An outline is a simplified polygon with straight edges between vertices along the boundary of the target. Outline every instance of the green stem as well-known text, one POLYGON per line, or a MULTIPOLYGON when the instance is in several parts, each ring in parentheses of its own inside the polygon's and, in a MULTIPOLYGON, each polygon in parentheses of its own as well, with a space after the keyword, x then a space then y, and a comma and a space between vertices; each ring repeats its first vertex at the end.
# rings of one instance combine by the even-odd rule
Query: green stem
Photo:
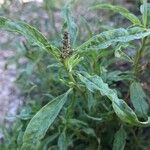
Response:
POLYGON ((140 48, 137 52, 134 59, 134 66, 133 70, 136 77, 140 76, 139 75, 140 69, 140 63, 143 53, 143 52, 145 48, 146 38, 143 38, 140 48))
POLYGON ((69 80, 73 83, 74 87, 72 88, 76 88, 74 89, 79 90, 83 95, 84 92, 77 83, 73 76, 73 72, 69 72, 68 68, 66 67, 68 66, 66 66, 64 61, 62 61, 62 63, 65 69, 68 74, 69 80))
POLYGON ((66 117, 67 121, 70 117, 71 119, 73 116, 74 109, 76 100, 75 95, 75 88, 73 91, 73 96, 71 100, 71 102, 67 110, 66 117))
POLYGON ((70 81, 72 81, 75 85, 76 82, 71 72, 68 73, 69 77, 70 81))
POLYGON ((80 90, 79 91, 83 94, 81 95, 85 95, 85 93, 80 87, 77 83, 73 76, 73 72, 69 72, 68 68, 67 67, 63 61, 63 63, 64 67, 68 74, 69 79, 72 83, 73 81, 73 96, 71 100, 71 102, 67 110, 66 117, 67 121, 68 119, 73 117, 74 108, 76 103, 76 91, 80 90))
MULTIPOLYGON (((67 120, 73 116, 73 113, 75 105, 76 98, 75 97, 75 93, 76 89, 74 87, 73 89, 73 96, 71 100, 71 102, 67 110, 66 114, 66 118, 67 120)), ((78 87, 72 73, 73 72, 69 72, 67 67, 63 61, 63 64, 66 71, 68 74, 68 76, 70 81, 74 83, 73 84, 77 87, 78 87)))

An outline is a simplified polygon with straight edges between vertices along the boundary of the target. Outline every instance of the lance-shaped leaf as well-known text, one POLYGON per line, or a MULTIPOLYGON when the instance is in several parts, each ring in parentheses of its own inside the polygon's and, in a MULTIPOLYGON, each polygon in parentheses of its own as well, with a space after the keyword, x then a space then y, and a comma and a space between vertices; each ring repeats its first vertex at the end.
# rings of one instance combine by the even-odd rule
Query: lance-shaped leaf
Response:
POLYGON ((23 137, 23 144, 21 150, 37 150, 40 145, 40 140, 45 136, 46 132, 50 126, 54 121, 58 115, 63 106, 67 100, 67 97, 68 95, 71 91, 71 89, 64 94, 59 96, 52 101, 50 102, 38 111, 36 115, 32 118, 27 127, 23 137))
POLYGON ((114 141, 113 146, 113 150, 124 150, 126 142, 127 135, 123 127, 121 126, 119 130, 116 132, 114 141))
POLYGON ((109 88, 107 84, 103 82, 102 78, 96 75, 92 76, 85 72, 81 72, 83 73, 78 73, 78 75, 80 79, 86 86, 91 92, 93 92, 97 90, 100 91, 101 95, 108 97, 112 102, 112 106, 113 106, 115 112, 121 120, 127 123, 138 126, 150 126, 150 117, 147 118, 149 119, 145 122, 140 122, 137 117, 135 113, 125 102, 125 101, 119 98, 118 97, 116 91, 109 88))
POLYGON ((67 150, 67 140, 66 135, 64 130, 60 135, 58 139, 58 144, 59 150, 67 150))
POLYGON ((14 21, 7 19, 3 17, 0 17, 0 28, 3 28, 8 31, 15 32, 22 34, 31 44, 36 45, 45 50, 49 53, 50 53, 56 57, 58 58, 59 56, 59 50, 55 47, 50 44, 44 35, 35 28, 24 22, 18 21, 14 21))
POLYGON ((64 8, 63 7, 63 12, 64 24, 64 28, 68 28, 67 29, 70 35, 71 40, 71 44, 73 48, 75 43, 76 42, 77 34, 77 26, 75 22, 73 17, 72 16, 70 8, 71 4, 69 3, 68 2, 64 8))
POLYGON ((140 27, 135 27, 127 29, 122 28, 110 30, 109 31, 105 31, 99 34, 94 36, 77 48, 77 51, 80 52, 88 51, 92 50, 96 50, 105 49, 114 44, 119 42, 124 43, 129 42, 134 40, 143 38, 150 35, 150 31, 149 29, 145 29, 140 27))
POLYGON ((146 96, 140 84, 141 83, 135 82, 133 82, 130 87, 130 93, 131 101, 135 109, 135 111, 139 117, 141 117, 145 118, 147 115, 149 106, 148 105, 146 101, 145 100, 146 96))
POLYGON ((120 14, 129 20, 134 24, 137 25, 141 25, 141 23, 139 19, 127 9, 123 7, 119 6, 111 5, 112 4, 108 4, 104 3, 106 4, 99 4, 90 8, 95 9, 97 9, 110 10, 116 13, 119 13, 120 14))
POLYGON ((142 4, 140 8, 142 15, 142 16, 144 27, 148 26, 147 25, 148 17, 148 7, 147 0, 143 0, 143 6, 142 4))
POLYGON ((145 4, 146 5, 142 4, 144 5, 141 5, 140 10, 143 15, 142 18, 143 18, 143 22, 145 25, 146 27, 146 25, 150 25, 150 3, 147 3, 147 5, 144 1, 145 4), (144 6, 145 7, 148 7, 146 8, 145 9, 144 11, 144 6), (145 22, 146 23, 144 23, 144 22, 145 22))

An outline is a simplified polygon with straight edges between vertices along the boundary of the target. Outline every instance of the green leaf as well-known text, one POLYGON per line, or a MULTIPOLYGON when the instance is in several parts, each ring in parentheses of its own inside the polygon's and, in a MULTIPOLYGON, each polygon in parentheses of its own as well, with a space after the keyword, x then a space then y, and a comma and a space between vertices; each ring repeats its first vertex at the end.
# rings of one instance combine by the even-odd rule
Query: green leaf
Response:
POLYGON ((96 134, 93 128, 89 128, 85 127, 87 128, 82 128, 81 130, 88 135, 93 136, 91 137, 96 137, 96 134))
POLYGON ((120 14, 129 20, 135 25, 141 25, 141 23, 139 19, 137 18, 139 17, 137 17, 128 10, 125 8, 120 6, 116 6, 109 4, 99 4, 90 8, 95 9, 97 9, 110 10, 116 13, 119 13, 120 14))
POLYGON ((134 40, 143 38, 150 35, 150 30, 138 27, 135 27, 127 29, 122 28, 110 30, 109 31, 105 31, 99 34, 94 36, 77 48, 77 51, 80 52, 88 51, 92 50, 96 50, 105 49, 114 44, 120 42, 124 43, 129 42, 134 40))
POLYGON ((36 45, 45 50, 49 53, 53 55, 57 58, 59 57, 59 50, 55 47, 50 44, 44 35, 36 29, 28 24, 24 22, 18 21, 14 21, 7 19, 3 17, 0 17, 0 28, 4 28, 4 29, 12 32, 16 32, 22 34, 31 44, 36 45))
POLYGON ((148 13, 148 9, 147 0, 143 0, 143 5, 141 5, 140 11, 141 9, 142 16, 144 27, 148 26, 147 25, 148 13))
POLYGON ((133 63, 133 61, 131 57, 127 54, 121 50, 115 50, 115 57, 119 58, 120 59, 128 62, 133 63))
POLYGON ((39 110, 36 115, 32 118, 27 127, 23 137, 23 144, 21 150, 28 150, 26 149, 33 150, 37 150, 40 145, 40 140, 45 136, 46 132, 50 126, 54 121, 58 115, 63 106, 67 100, 67 97, 71 90, 71 89, 66 92, 66 93, 59 96, 39 110))
POLYGON ((88 91, 87 94, 87 104, 89 112, 92 110, 92 107, 93 109, 96 104, 96 102, 94 98, 92 93, 88 91))
POLYGON ((83 127, 84 125, 84 127, 89 125, 85 122, 77 119, 69 119, 69 125, 70 123, 71 127, 75 127, 73 126, 78 127, 83 127))
POLYGON ((75 22, 73 17, 72 16, 70 8, 70 5, 72 4, 68 3, 67 3, 65 7, 64 6, 63 11, 64 25, 64 29, 66 27, 70 35, 71 40, 71 44, 73 48, 75 43, 76 42, 77 34, 77 26, 75 22))
POLYGON ((59 136, 59 132, 58 134, 57 132, 47 137, 43 140, 42 141, 40 146, 38 150, 47 150, 50 144, 52 144, 52 142, 59 136))
POLYGON ((142 88, 140 83, 136 82, 133 82, 130 87, 130 93, 131 101, 135 109, 135 111, 139 117, 141 117, 145 118, 147 115, 149 106, 148 105, 146 101, 145 100, 146 96, 142 88))
POLYGON ((124 150, 126 142, 127 135, 123 127, 119 127, 121 128, 116 132, 114 141, 113 146, 113 150, 124 150))
POLYGON ((75 66, 76 66, 85 58, 78 56, 80 55, 73 55, 69 57, 64 60, 64 63, 69 72, 71 72, 75 66))
POLYGON ((102 122, 103 120, 102 116, 101 118, 99 118, 91 116, 89 116, 89 115, 85 113, 85 116, 90 119, 96 121, 102 122))
POLYGON ((31 116, 32 110, 30 106, 25 106, 27 107, 23 107, 19 115, 15 116, 23 120, 27 120, 31 118, 32 118, 32 114, 31 116))
MULTIPOLYGON (((147 3, 147 25, 150 25, 150 3, 147 3)), ((143 4, 141 7, 141 10, 143 8, 143 4)), ((142 10, 140 11, 142 12, 142 10)))
POLYGON ((81 17, 81 25, 82 23, 81 29, 84 25, 84 28, 87 30, 84 30, 88 32, 88 36, 91 37, 92 36, 92 32, 91 27, 88 21, 82 16, 81 17))
POLYGON ((118 70, 115 71, 107 72, 106 76, 105 74, 106 78, 105 76, 106 80, 107 81, 109 82, 110 81, 115 81, 115 82, 124 80, 133 81, 134 80, 134 76, 132 72, 128 71, 122 72, 118 70))
POLYGON ((93 92, 97 90, 100 91, 101 95, 108 97, 112 102, 112 106, 113 106, 115 112, 120 119, 124 122, 128 123, 132 125, 139 126, 150 126, 150 117, 147 118, 149 119, 145 122, 140 122, 137 117, 135 113, 125 102, 125 101, 119 98, 118 97, 116 91, 109 88, 107 84, 103 82, 102 78, 96 75, 92 76, 85 72, 80 72, 82 73, 78 73, 78 75, 80 79, 86 86, 91 92, 93 92))
POLYGON ((60 135, 58 139, 58 146, 59 150, 67 150, 67 140, 66 135, 64 130, 60 135))
POLYGON ((123 80, 121 77, 122 72, 117 70, 116 71, 108 72, 107 73, 105 76, 106 76, 105 79, 106 77, 106 81, 119 81, 123 80))

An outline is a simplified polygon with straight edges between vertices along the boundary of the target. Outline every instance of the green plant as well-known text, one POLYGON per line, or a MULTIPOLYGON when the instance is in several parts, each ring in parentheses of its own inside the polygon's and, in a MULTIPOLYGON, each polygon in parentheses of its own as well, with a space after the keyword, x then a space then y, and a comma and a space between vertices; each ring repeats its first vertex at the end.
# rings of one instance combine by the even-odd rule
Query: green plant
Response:
MULTIPOLYGON (((150 117, 148 117, 148 109, 149 105, 146 101, 146 95, 141 85, 141 76, 143 72, 141 59, 150 54, 148 53, 150 29, 149 28, 149 5, 146 0, 141 4, 142 21, 137 17, 126 9, 119 6, 113 6, 109 4, 98 4, 90 9, 108 9, 119 13, 131 21, 132 25, 126 29, 121 28, 105 31, 92 37, 81 45, 76 47, 77 39, 77 27, 70 13, 68 6, 66 6, 65 17, 63 28, 63 42, 62 46, 55 46, 48 41, 38 30, 24 22, 14 21, 0 17, 0 27, 13 32, 17 32, 25 36, 29 43, 40 48, 39 52, 33 49, 30 53, 29 45, 24 44, 27 58, 31 61, 31 68, 36 67, 36 76, 38 80, 31 76, 33 71, 23 72, 20 78, 26 80, 30 75, 32 83, 26 83, 27 94, 31 98, 39 92, 38 97, 34 96, 34 99, 38 98, 40 102, 30 104, 30 107, 25 108, 17 117, 21 119, 20 137, 16 137, 21 140, 17 141, 15 146, 10 147, 8 143, 8 148, 16 148, 23 150, 37 150, 58 149, 62 150, 71 149, 111 149, 115 150, 132 149, 148 149, 149 144, 146 140, 143 127, 150 127, 150 117), (120 68, 114 69, 118 59, 127 63, 131 67, 122 71, 120 68), (141 47, 136 51, 134 57, 123 51, 123 50, 134 46, 136 48, 141 47), (41 94, 45 94, 44 100, 49 97, 50 102, 39 99, 41 94), (135 40, 141 40, 140 46, 134 43, 135 40), (49 54, 49 57, 41 50, 45 50, 49 54), (131 108, 127 105, 133 105, 135 112, 131 108), (130 136, 132 140, 126 142, 130 136), (130 94, 131 101, 128 99, 130 94)), ((147 60, 143 62, 148 63, 147 60)))

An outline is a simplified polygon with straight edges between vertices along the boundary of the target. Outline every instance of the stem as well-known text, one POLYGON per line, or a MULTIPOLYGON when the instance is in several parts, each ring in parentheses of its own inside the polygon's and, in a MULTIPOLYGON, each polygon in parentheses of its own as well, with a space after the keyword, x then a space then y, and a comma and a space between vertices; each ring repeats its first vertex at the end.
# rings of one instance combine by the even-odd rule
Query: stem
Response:
POLYGON ((75 95, 75 88, 73 91, 73 96, 71 100, 71 102, 67 110, 66 117, 67 121, 70 117, 71 119, 73 116, 74 109, 76 100, 75 95))
POLYGON ((73 72, 69 72, 68 68, 67 67, 63 61, 63 63, 64 67, 68 74, 69 79, 72 83, 73 81, 73 96, 71 100, 71 102, 67 110, 66 114, 66 118, 67 120, 73 117, 74 108, 76 103, 76 91, 80 90, 79 91, 83 94, 81 95, 85 96, 85 91, 84 93, 83 89, 80 88, 80 85, 79 87, 76 81, 73 76, 73 72))
POLYGON ((70 72, 68 73, 70 81, 73 82, 75 86, 74 86, 76 90, 79 90, 84 96, 85 92, 80 88, 81 87, 77 85, 77 83, 74 78, 72 74, 72 72, 70 72))
POLYGON ((142 41, 140 48, 137 52, 135 56, 134 62, 134 66, 133 70, 136 77, 140 76, 139 75, 140 69, 140 63, 143 53, 144 50, 145 48, 146 39, 148 38, 143 38, 142 41))
MULTIPOLYGON (((66 114, 66 118, 67 120, 72 117, 74 109, 76 99, 75 98, 75 93, 76 89, 74 87, 73 90, 73 96, 71 100, 71 102, 67 110, 66 114)), ((74 82, 72 83, 78 87, 76 84, 76 82, 72 74, 72 72, 69 72, 67 67, 63 61, 63 64, 66 71, 68 74, 69 80, 72 82, 74 82)))
POLYGON ((74 83, 76 83, 76 82, 71 72, 69 72, 68 75, 69 75, 69 79, 74 83))

